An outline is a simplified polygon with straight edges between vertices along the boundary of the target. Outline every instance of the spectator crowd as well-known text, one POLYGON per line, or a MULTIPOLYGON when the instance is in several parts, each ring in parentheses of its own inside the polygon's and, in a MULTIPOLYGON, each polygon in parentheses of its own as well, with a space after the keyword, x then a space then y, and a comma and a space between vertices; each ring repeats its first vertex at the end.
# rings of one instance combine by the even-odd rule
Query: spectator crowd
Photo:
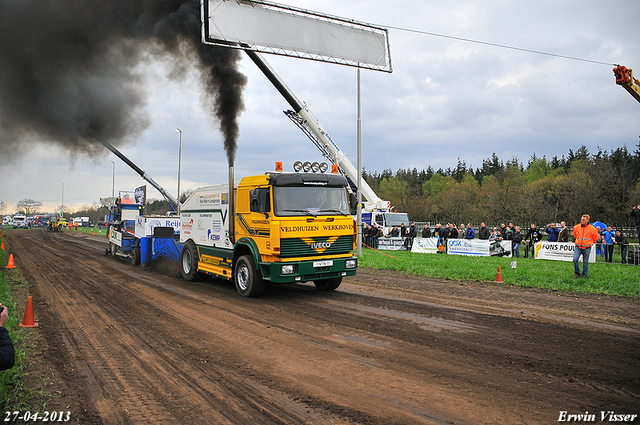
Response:
MULTIPOLYGON (((489 228, 483 221, 477 231, 471 223, 457 225, 452 223, 438 224, 432 230, 427 223, 419 233, 422 238, 438 238, 438 252, 445 252, 448 239, 474 239, 487 240, 491 242, 512 241, 513 256, 520 258, 522 249, 524 258, 535 258, 534 250, 535 244, 543 240, 545 233, 549 242, 568 242, 573 233, 563 220, 559 225, 553 222, 542 228, 538 228, 533 222, 526 231, 511 223, 503 223, 498 227, 489 228)), ((378 249, 379 245, 379 239, 384 237, 403 238, 403 247, 407 250, 411 250, 414 240, 418 235, 418 231, 413 221, 407 227, 403 222, 400 227, 395 226, 385 234, 382 227, 376 224, 364 224, 363 234, 365 246, 378 249)), ((596 244, 597 252, 603 257, 606 262, 612 262, 615 245, 620 246, 621 260, 622 264, 626 264, 629 248, 629 242, 619 229, 615 230, 610 226, 604 229, 597 227, 598 237, 596 244)), ((638 237, 640 243, 640 204, 631 211, 631 216, 635 218, 638 237)))

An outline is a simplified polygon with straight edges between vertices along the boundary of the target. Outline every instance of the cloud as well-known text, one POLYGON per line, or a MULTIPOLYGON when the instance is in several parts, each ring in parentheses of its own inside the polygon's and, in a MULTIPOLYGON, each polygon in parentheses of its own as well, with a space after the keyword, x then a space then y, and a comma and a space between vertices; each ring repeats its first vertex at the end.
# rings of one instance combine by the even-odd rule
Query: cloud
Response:
MULTIPOLYGON (((562 156, 584 144, 594 153, 599 147, 610 151, 626 144, 633 151, 638 141, 640 104, 615 83, 611 66, 577 61, 390 29, 393 74, 362 70, 362 126, 363 166, 369 171, 405 168, 455 168, 458 158, 477 168, 494 152, 505 162, 516 156, 524 164, 534 153, 539 157, 562 156)), ((120 105, 122 118, 135 117, 133 128, 122 133, 122 151, 173 194, 177 188, 177 126, 183 130, 182 187, 226 182, 225 150, 218 119, 211 115, 211 101, 191 57, 179 48, 169 30, 160 39, 174 54, 167 55, 147 44, 139 50, 126 43, 114 50, 105 43, 100 60, 93 60, 95 75, 76 73, 72 79, 55 81, 72 86, 76 94, 60 100, 68 109, 110 90, 114 91, 96 104, 96 111, 120 105), (112 62, 111 52, 136 60, 131 67, 120 67, 114 74, 102 72, 97 65, 112 62), (129 81, 129 85, 115 84, 122 77, 129 81)), ((413 29, 639 68, 637 53, 640 49, 640 30, 636 23, 640 5, 630 1, 502 2, 483 2, 476 0, 429 2, 389 1, 288 0, 287 4, 383 25, 413 29)), ((294 160, 323 160, 318 151, 281 111, 290 107, 244 54, 238 54, 237 70, 248 77, 243 90, 244 110, 238 118, 238 149, 236 155, 236 179, 273 169, 275 161, 283 161, 289 171, 294 160)), ((50 147, 44 156, 30 142, 39 134, 28 119, 20 118, 24 133, 11 133, 0 148, 3 160, 21 146, 29 146, 29 157, 0 162, 3 178, 0 199, 16 201, 25 197, 48 199, 60 190, 60 181, 83 180, 76 190, 82 201, 111 195, 111 155, 90 162, 80 155, 72 165, 68 152, 50 147)), ((355 165, 356 161, 356 71, 352 68, 281 57, 265 56, 298 97, 307 103, 320 122, 355 165)), ((0 123, 22 114, 19 92, 10 101, 0 95, 0 123), (14 101, 20 107, 9 110, 14 101)), ((119 161, 116 168, 119 189, 131 189, 145 182, 119 161)), ((127 13, 143 31, 154 26, 154 14, 127 13)), ((32 51, 20 52, 16 49, 12 53, 19 63, 44 60, 32 51)), ((75 124, 64 112, 49 111, 51 121, 75 124)), ((189 16, 178 1, 160 3, 177 10, 175 18, 189 16)), ((10 38, 20 31, 5 20, 0 31, 10 38)), ((82 46, 101 36, 100 32, 79 37, 82 46)), ((49 101, 62 92, 44 87, 49 101)), ((70 18, 86 24, 87 17, 72 14, 70 18)), ((198 19, 184 21, 198 27, 195 33, 199 43, 198 19)), ((137 3, 120 1, 119 6, 137 3)), ((21 3, 3 1, 0 5, 21 3)))

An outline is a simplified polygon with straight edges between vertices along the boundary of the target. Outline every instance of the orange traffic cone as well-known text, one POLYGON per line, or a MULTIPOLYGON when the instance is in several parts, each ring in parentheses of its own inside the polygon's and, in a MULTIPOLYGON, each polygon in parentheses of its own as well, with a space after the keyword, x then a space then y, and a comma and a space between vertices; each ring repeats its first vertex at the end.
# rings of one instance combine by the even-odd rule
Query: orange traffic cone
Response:
POLYGON ((493 281, 497 283, 501 283, 503 282, 502 277, 501 268, 502 267, 498 266, 497 276, 495 281, 493 281))
POLYGON ((9 260, 8 264, 6 268, 9 269, 15 269, 16 267, 14 263, 14 261, 13 254, 10 254, 9 260))
POLYGON ((93 232, 94 237, 96 234, 94 229, 93 232))
POLYGON ((21 327, 38 327, 38 323, 35 323, 34 318, 32 299, 32 297, 28 296, 27 302, 24 314, 22 323, 18 326, 21 327))
POLYGON ((5 248, 5 244, 3 239, 1 246, 1 248, 4 252, 5 248))

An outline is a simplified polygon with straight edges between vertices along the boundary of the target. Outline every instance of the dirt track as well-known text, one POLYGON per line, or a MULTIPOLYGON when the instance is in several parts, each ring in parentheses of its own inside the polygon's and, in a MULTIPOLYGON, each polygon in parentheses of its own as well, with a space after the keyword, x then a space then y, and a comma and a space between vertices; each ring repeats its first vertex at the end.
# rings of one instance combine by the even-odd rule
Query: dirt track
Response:
POLYGON ((638 301, 474 284, 465 285, 362 270, 333 293, 316 292, 312 285, 271 286, 260 299, 240 298, 232 284, 221 280, 192 284, 175 277, 176 271, 170 266, 153 270, 137 268, 104 254, 107 239, 94 236, 31 230, 4 232, 16 262, 30 282, 40 332, 46 341, 43 360, 61 376, 61 397, 67 397, 74 422, 100 424, 252 423, 373 424, 544 424, 557 423, 561 410, 570 414, 597 413, 600 422, 600 410, 640 414, 640 310, 638 301))

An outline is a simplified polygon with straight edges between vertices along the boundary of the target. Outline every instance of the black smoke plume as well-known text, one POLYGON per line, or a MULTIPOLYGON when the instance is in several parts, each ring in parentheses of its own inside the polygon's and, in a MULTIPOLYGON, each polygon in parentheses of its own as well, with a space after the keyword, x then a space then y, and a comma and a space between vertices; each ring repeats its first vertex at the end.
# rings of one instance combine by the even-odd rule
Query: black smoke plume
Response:
POLYGON ((241 93, 247 78, 236 69, 241 54, 236 50, 203 45, 200 40, 200 0, 0 0, 0 147, 13 152, 24 151, 30 141, 53 142, 75 153, 102 154, 105 148, 94 140, 101 138, 117 145, 133 141, 151 124, 145 108, 146 102, 144 74, 140 70, 142 65, 157 57, 172 58, 174 66, 174 74, 178 75, 189 65, 198 67, 206 91, 203 95, 212 113, 220 124, 229 163, 234 164, 238 132, 237 117, 244 108, 241 93))

